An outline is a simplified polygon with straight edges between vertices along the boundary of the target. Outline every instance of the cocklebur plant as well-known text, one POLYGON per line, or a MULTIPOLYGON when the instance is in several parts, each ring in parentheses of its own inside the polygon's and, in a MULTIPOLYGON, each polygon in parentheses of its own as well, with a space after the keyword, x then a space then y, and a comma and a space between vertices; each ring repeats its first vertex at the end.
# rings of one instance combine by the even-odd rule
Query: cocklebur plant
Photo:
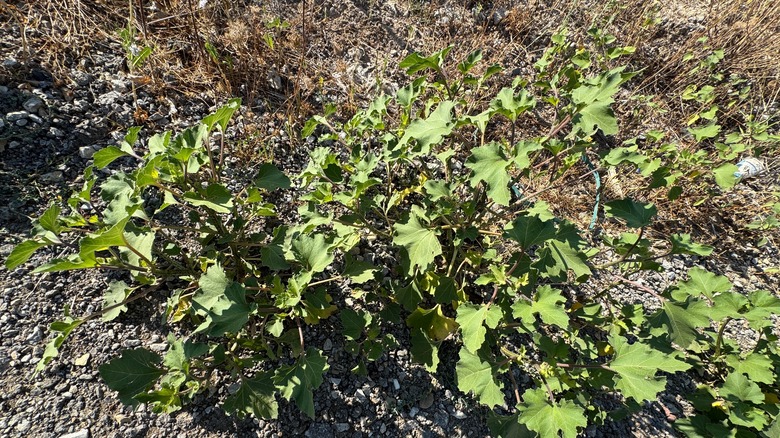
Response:
POLYGON ((658 211, 652 203, 627 198, 595 203, 596 211, 625 230, 596 242, 573 222, 555 214, 556 206, 539 199, 541 194, 570 186, 610 167, 632 165, 650 180, 661 164, 637 146, 601 151, 595 137, 617 133, 618 125, 611 107, 619 88, 634 75, 621 66, 597 73, 566 42, 565 35, 557 35, 553 45, 537 64, 535 80, 517 78, 486 102, 477 99, 499 67, 481 67, 479 51, 471 54, 451 72, 447 49, 429 56, 412 54, 399 64, 414 78, 393 96, 382 95, 344 123, 319 115, 304 126, 304 137, 317 133, 320 144, 310 152, 308 165, 294 180, 303 191, 297 218, 275 217, 274 192, 290 187, 294 182, 270 163, 259 164, 255 178, 243 189, 223 179, 224 135, 216 146, 209 136, 214 129, 224 132, 239 103, 236 99, 182 134, 154 134, 143 149, 136 146, 140 130, 133 127, 121 145, 101 150, 65 209, 53 205, 36 222, 31 239, 18 245, 5 264, 11 269, 25 263, 37 249, 72 242, 79 252, 38 266, 38 273, 77 269, 118 269, 128 273, 127 282, 114 281, 105 296, 103 311, 87 316, 68 315, 51 325, 56 337, 49 342, 38 370, 54 359, 66 338, 88 319, 116 319, 134 299, 165 299, 167 323, 179 325, 181 337, 169 336, 169 350, 163 355, 144 349, 127 350, 100 368, 101 376, 126 404, 149 403, 157 412, 173 411, 209 387, 215 369, 231 374, 237 383, 222 405, 231 414, 275 418, 278 395, 293 401, 310 416, 315 416, 313 396, 330 364, 322 351, 307 343, 304 327, 328 318, 342 327, 346 350, 358 357, 354 372, 368 372, 367 365, 398 342, 382 328, 401 319, 409 329, 412 357, 432 372, 454 365, 458 387, 492 410, 487 422, 495 435, 536 434, 545 437, 574 436, 587 426, 637 409, 663 392, 671 374, 695 370, 699 389, 689 394, 697 415, 677 421, 680 430, 694 436, 725 429, 771 435, 776 428, 776 338, 771 329, 771 316, 780 310, 780 300, 767 291, 738 294, 726 279, 699 268, 690 269, 687 279, 660 291, 635 281, 638 272, 661 270, 660 258, 683 255, 706 256, 713 250, 680 233, 652 242, 646 233, 658 211), (741 319, 755 332, 755 347, 738 345, 725 334, 741 319), (334 294, 344 294, 348 284, 367 286, 350 293, 362 306, 337 308, 334 294), (445 342, 459 350, 457 364, 441 363, 438 350, 445 342), (126 168, 99 182, 97 172, 121 157, 126 168), (614 291, 626 285, 645 296, 640 302, 627 301, 614 291), (90 202, 102 212, 85 218, 77 207, 90 202), (354 254, 373 252, 388 272, 354 254), (615 399, 620 407, 607 412, 601 399, 615 399))

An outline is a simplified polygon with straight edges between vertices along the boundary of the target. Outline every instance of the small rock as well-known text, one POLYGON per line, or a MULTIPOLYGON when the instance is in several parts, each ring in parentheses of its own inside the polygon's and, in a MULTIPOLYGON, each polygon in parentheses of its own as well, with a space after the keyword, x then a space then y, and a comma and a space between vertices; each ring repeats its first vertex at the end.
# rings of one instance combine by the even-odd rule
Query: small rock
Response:
POLYGON ((19 66, 20 64, 16 59, 12 58, 7 58, 2 61, 2 66, 9 69, 15 68, 19 66))
POLYGON ((350 429, 348 428, 350 427, 348 423, 337 423, 336 426, 336 430, 341 433, 345 432, 350 429))
POLYGON ((24 419, 16 425, 15 430, 19 432, 26 432, 30 427, 30 421, 26 419, 24 419))
POLYGON ((123 93, 128 91, 128 87, 126 83, 124 81, 117 79, 113 79, 111 83, 113 90, 119 93, 123 93))
POLYGON ((89 429, 82 429, 80 430, 69 434, 63 435, 59 438, 89 438, 90 434, 89 429))
POLYGON ((355 393, 355 398, 361 403, 366 403, 367 399, 363 390, 362 389, 358 389, 355 393))
POLYGON ((167 350, 168 344, 166 343, 156 343, 149 345, 149 347, 152 351, 161 352, 167 350))
POLYGON ((36 124, 41 124, 43 123, 43 119, 39 116, 35 114, 30 114, 29 116, 29 120, 36 124))
POLYGON ((329 338, 325 340, 323 344, 323 350, 326 351, 330 351, 332 348, 332 342, 329 338))
POLYGON ((79 154, 81 158, 86 159, 91 159, 96 151, 90 146, 84 146, 79 148, 79 154))
POLYGON ((83 367, 87 365, 89 361, 90 357, 90 353, 85 353, 85 354, 81 356, 74 360, 74 365, 83 367))
POLYGON ((342 379, 333 377, 329 379, 331 383, 335 386, 338 386, 341 382, 341 380, 342 379))
POLYGON ((136 339, 129 339, 124 341, 123 340, 122 345, 126 348, 133 348, 137 347, 141 345, 141 341, 136 339))
POLYGON ((427 409, 431 407, 434 401, 434 398, 433 393, 429 393, 428 395, 419 402, 419 407, 422 409, 427 409))
POLYGON ((394 378, 393 381, 393 386, 395 390, 400 390, 400 384, 398 380, 394 378))
POLYGON ((28 124, 28 120, 26 119, 18 119, 20 120, 16 120, 15 124, 20 127, 25 126, 28 124))
POLYGON ((465 419, 467 416, 463 411, 459 410, 454 410, 451 415, 455 418, 458 419, 465 419))
POLYGON ((60 182, 64 179, 64 175, 62 171, 54 171, 41 175, 40 180, 47 183, 55 183, 60 182))
POLYGON ((17 111, 13 112, 10 112, 6 114, 6 119, 10 122, 15 122, 19 120, 27 118, 30 115, 25 111, 17 111))
POLYGON ((121 97, 121 94, 115 91, 110 92, 106 93, 99 96, 95 99, 95 104, 100 105, 106 106, 115 104, 121 97))
POLYGON ((416 417, 419 411, 419 408, 415 407, 412 407, 409 412, 410 419, 416 417))
POLYGON ((386 432, 387 428, 386 424, 382 423, 380 426, 380 433, 384 434, 386 432))
POLYGON ((23 103, 23 107, 27 112, 32 113, 36 113, 39 109, 43 107, 44 103, 43 100, 37 97, 32 97, 23 103))
POLYGON ((39 342, 42 338, 43 335, 40 327, 36 325, 33 329, 32 333, 26 338, 26 341, 31 343, 35 343, 39 342))

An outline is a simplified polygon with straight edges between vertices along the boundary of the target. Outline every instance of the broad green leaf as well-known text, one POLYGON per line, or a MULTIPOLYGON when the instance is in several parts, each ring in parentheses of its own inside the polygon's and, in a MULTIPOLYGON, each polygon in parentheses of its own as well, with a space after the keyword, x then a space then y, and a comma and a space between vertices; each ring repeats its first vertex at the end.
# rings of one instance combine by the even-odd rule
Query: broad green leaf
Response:
POLYGON ((156 155, 164 153, 168 147, 170 143, 171 135, 171 131, 166 131, 162 133, 154 134, 147 142, 150 155, 156 155))
POLYGON ((535 438, 539 435, 528 430, 526 426, 519 423, 519 413, 515 413, 514 415, 505 416, 496 414, 494 411, 490 410, 487 413, 488 417, 487 424, 491 434, 495 437, 508 438, 535 438))
POLYGON ((117 147, 113 146, 109 146, 98 151, 94 153, 93 158, 95 167, 99 169, 103 169, 115 160, 121 157, 131 155, 117 147))
POLYGON ((193 295, 192 302, 193 308, 205 318, 202 324, 196 328, 196 332, 205 332, 210 336, 220 336, 227 332, 236 332, 247 322, 251 309, 246 300, 246 290, 238 283, 229 281, 221 266, 217 264, 208 268, 206 273, 199 278, 199 290, 193 295))
POLYGON ((689 296, 697 297, 702 294, 711 299, 718 293, 729 291, 732 285, 727 277, 714 274, 700 267, 693 267, 688 272, 689 280, 677 284, 677 289, 689 296))
POLYGON ((720 188, 725 190, 733 187, 739 182, 739 178, 734 174, 739 172, 739 168, 735 165, 730 163, 726 163, 720 166, 719 166, 712 171, 715 177, 716 182, 720 188))
POLYGON ((569 319, 564 306, 566 300, 558 289, 555 289, 548 285, 543 285, 537 288, 533 301, 518 300, 512 307, 514 317, 519 319, 525 324, 527 328, 531 329, 535 323, 535 319, 534 315, 538 315, 544 323, 557 326, 565 330, 569 327, 569 319))
POLYGON ((587 427, 588 421, 584 414, 584 409, 570 400, 563 399, 558 403, 550 401, 544 388, 527 389, 522 396, 523 402, 517 407, 520 412, 518 421, 532 431, 537 432, 541 438, 559 438, 562 433, 563 438, 573 438, 577 436, 578 429, 587 427))
POLYGON ((768 423, 767 416, 768 412, 762 407, 753 406, 746 403, 736 403, 729 412, 729 419, 734 425, 743 426, 757 430, 763 430, 768 423))
POLYGON ((372 317, 370 313, 363 311, 359 312, 349 308, 346 308, 340 311, 340 318, 342 323, 344 336, 350 340, 358 340, 361 336, 365 328, 371 323, 372 317))
POLYGON ((505 401, 502 391, 503 384, 494 377, 498 370, 489 363, 481 360, 477 355, 473 354, 464 348, 461 348, 458 362, 456 366, 456 373, 458 388, 465 393, 473 392, 478 399, 480 403, 486 405, 491 408, 497 405, 503 405, 505 401))
POLYGON ((409 257, 409 267, 407 275, 411 276, 415 273, 415 268, 419 268, 421 272, 426 271, 429 265, 435 260, 436 256, 442 254, 442 247, 438 240, 438 231, 432 230, 423 226, 420 222, 420 218, 413 212, 403 221, 393 225, 396 235, 393 239, 393 243, 405 248, 409 257))
POLYGON ((768 291, 762 290, 749 292, 748 298, 753 307, 745 314, 745 318, 748 320, 750 327, 756 330, 766 327, 771 326, 773 323, 771 319, 772 315, 780 315, 780 299, 774 294, 768 291))
POLYGON ((427 57, 424 57, 416 52, 409 55, 399 63, 399 68, 406 70, 406 74, 411 75, 425 69, 430 69, 436 71, 440 71, 444 59, 452 48, 452 45, 438 52, 436 52, 427 57))
POLYGON ((423 297, 422 293, 416 281, 411 281, 406 287, 393 287, 393 293, 396 301, 409 311, 416 309, 418 304, 422 301, 423 297))
POLYGON ((621 391, 626 397, 632 397, 638 402, 655 399, 657 394, 665 389, 666 378, 655 376, 659 371, 672 373, 689 369, 690 365, 671 356, 663 353, 639 342, 630 345, 623 336, 610 336, 610 344, 614 348, 615 354, 614 358, 609 364, 609 368, 614 371, 617 375, 614 379, 616 383, 615 387, 621 391))
POLYGON ((138 394, 144 392, 161 376, 165 374, 164 370, 159 367, 161 360, 160 356, 150 351, 140 348, 133 350, 124 350, 121 356, 110 361, 100 366, 99 371, 101 376, 109 388, 117 392, 120 399, 125 405, 135 405, 139 403, 133 398, 138 394))
POLYGON ((634 228, 641 228, 650 225, 652 219, 657 213, 656 207, 651 203, 644 203, 635 201, 627 197, 626 199, 618 200, 605 203, 604 208, 607 215, 620 218, 626 221, 627 226, 634 228))
POLYGON ((418 307, 407 319, 407 325, 412 328, 418 328, 424 330, 427 335, 432 339, 436 341, 442 341, 457 329, 458 325, 455 320, 444 315, 440 305, 437 305, 430 309, 425 309, 418 307))
POLYGON ((431 146, 438 144, 447 136, 451 133, 454 128, 452 113, 455 103, 451 101, 442 101, 435 111, 431 113, 427 119, 422 120, 418 119, 411 123, 400 140, 399 145, 408 144, 411 139, 415 139, 421 153, 426 154, 430 152, 431 146))
POLYGON ((275 166, 269 163, 266 163, 260 166, 257 176, 254 181, 254 183, 257 187, 265 189, 270 191, 281 188, 289 188, 291 185, 290 179, 275 166))
POLYGON ((721 126, 713 123, 709 125, 697 128, 688 128, 689 133, 694 136, 694 138, 697 142, 701 142, 702 140, 717 137, 721 130, 721 126))
POLYGON ((533 245, 537 245, 555 237, 556 231, 555 226, 553 221, 543 221, 534 216, 518 216, 512 223, 508 224, 505 228, 504 236, 512 239, 519 243, 524 250, 526 250, 533 245))
POLYGON ((288 400, 294 400, 299 409, 311 418, 314 418, 313 390, 319 387, 323 381, 322 376, 329 368, 327 361, 327 357, 322 355, 321 351, 311 347, 307 351, 305 355, 300 357, 294 365, 280 367, 276 372, 273 380, 276 386, 280 390, 283 397, 288 400))
POLYGON ((152 250, 155 238, 155 232, 148 228, 138 228, 131 223, 125 229, 123 236, 126 243, 126 248, 120 248, 120 253, 123 259, 135 266, 145 266, 145 262, 142 263, 143 258, 153 263, 154 261, 152 250), (132 247, 135 251, 129 249, 132 247))
POLYGON ((206 207, 218 213, 230 213, 233 206, 233 198, 231 193, 224 185, 213 183, 206 186, 205 193, 189 191, 183 194, 183 198, 193 205, 206 207))
POLYGON ((349 254, 345 255, 345 267, 342 276, 350 279, 353 284, 362 284, 374 279, 375 273, 379 271, 379 269, 371 263, 363 261, 359 261, 349 254))
POLYGON ((40 248, 49 245, 50 243, 31 240, 27 240, 15 246, 6 260, 5 265, 8 270, 12 270, 28 261, 34 252, 40 248))
POLYGON ((234 282, 224 290, 224 293, 217 297, 211 296, 204 294, 196 294, 193 298, 193 308, 205 316, 204 322, 195 329, 195 333, 205 332, 212 337, 218 337, 228 333, 234 333, 239 331, 248 320, 253 308, 246 302, 246 291, 242 285, 236 282, 234 282), (207 308, 203 307, 200 300, 211 303, 211 307, 207 308))
POLYGON ((292 240, 291 249, 296 261, 302 264, 305 269, 312 273, 322 272, 334 260, 334 255, 323 234, 315 234, 313 237, 305 234, 300 234, 292 240))
POLYGON ((551 278, 565 278, 568 271, 573 271, 577 279, 581 279, 591 274, 591 271, 586 262, 586 255, 572 246, 570 242, 564 241, 557 239, 546 240, 543 250, 540 253, 540 259, 538 263, 544 275, 551 278))
POLYGON ((227 129, 227 125, 233 114, 241 105, 241 98, 234 98, 229 100, 227 104, 219 108, 218 110, 202 119, 202 123, 208 126, 209 131, 213 129, 215 125, 218 125, 223 133, 227 129))
POLYGON ((611 108, 610 103, 598 101, 587 105, 577 112, 577 113, 572 119, 573 126, 583 133, 586 137, 591 135, 600 129, 604 135, 613 135, 618 133, 618 126, 617 121, 611 108))
POLYGON ((589 104, 600 101, 607 102, 612 102, 612 96, 617 93, 621 84, 633 77, 637 73, 622 73, 625 67, 620 67, 588 79, 579 87, 572 92, 572 101, 576 104, 589 104))
POLYGON ((127 309, 126 305, 118 306, 129 296, 133 289, 128 286, 124 281, 114 281, 109 285, 109 289, 105 294, 103 298, 103 310, 107 309, 113 306, 117 306, 105 312, 102 317, 102 321, 110 321, 114 319, 127 309))
POLYGON ((44 212, 38 220, 38 224, 45 230, 51 231, 56 234, 60 233, 62 229, 58 222, 58 218, 61 211, 60 205, 53 204, 44 212))
POLYGON ((730 401, 736 402, 746 401, 761 405, 764 401, 764 395, 759 386, 742 373, 736 372, 731 372, 726 378, 722 387, 719 392, 721 396, 730 401))
POLYGON ((508 206, 510 199, 510 192, 508 186, 510 178, 506 168, 512 163, 502 153, 500 144, 496 143, 490 143, 486 145, 472 149, 472 154, 464 165, 472 170, 469 180, 472 187, 477 188, 480 182, 486 183, 488 187, 487 193, 490 199, 501 205, 508 206))
POLYGON ((436 372, 439 363, 438 350, 438 342, 431 340, 426 334, 424 330, 417 328, 411 328, 411 354, 415 362, 423 364, 428 372, 436 372))
POLYGON ((729 355, 726 359, 727 364, 734 369, 733 373, 738 374, 746 374, 751 381, 763 383, 770 385, 775 382, 774 365, 773 361, 765 355, 758 353, 751 353, 743 358, 735 354, 729 355))
POLYGON ((713 250, 713 248, 709 246, 696 243, 691 240, 690 234, 673 234, 669 237, 672 244, 671 254, 685 254, 707 256, 711 254, 713 250))
POLYGON ((71 270, 91 268, 97 266, 97 262, 94 253, 82 258, 78 255, 72 255, 63 259, 55 259, 38 267, 32 271, 33 273, 56 272, 71 270))
POLYGON ((431 200, 435 202, 442 198, 447 198, 453 196, 452 188, 449 184, 444 181, 436 180, 428 180, 424 185, 424 187, 431 200))
POLYGON ((501 309, 497 306, 476 305, 469 303, 465 303, 458 306, 456 321, 460 326, 462 334, 464 346, 471 352, 475 353, 483 344, 485 340, 486 330, 485 326, 492 328, 496 328, 502 317, 501 309))
POLYGON ((241 385, 236 393, 227 397, 223 405, 223 409, 230 414, 236 414, 240 419, 248 415, 253 415, 257 418, 270 419, 276 419, 278 415, 278 405, 275 398, 276 390, 273 379, 273 375, 269 372, 259 372, 252 378, 242 378, 241 385))
POLYGON ((126 245, 124 234, 124 230, 126 225, 129 220, 129 217, 126 218, 112 226, 111 228, 100 233, 95 233, 81 239, 80 244, 80 250, 79 255, 83 258, 88 257, 96 252, 105 250, 111 247, 121 247, 126 245))
POLYGON ((515 95, 515 91, 513 87, 506 87, 499 91, 495 98, 490 105, 493 110, 507 117, 510 121, 515 122, 519 115, 532 108, 537 104, 533 96, 528 95, 527 90, 523 89, 520 91, 519 95, 515 95))
POLYGON ((169 333, 167 340, 170 347, 163 359, 163 364, 171 370, 178 370, 189 375, 190 365, 190 360, 208 353, 209 349, 209 345, 204 343, 194 343, 189 341, 183 342, 175 337, 172 333, 169 333))
POLYGON ((685 349, 689 348, 699 335, 697 328, 704 327, 708 327, 710 321, 707 315, 707 307, 696 301, 689 300, 682 304, 665 301, 662 308, 657 314, 652 323, 657 327, 664 326, 665 332, 674 343, 685 349))

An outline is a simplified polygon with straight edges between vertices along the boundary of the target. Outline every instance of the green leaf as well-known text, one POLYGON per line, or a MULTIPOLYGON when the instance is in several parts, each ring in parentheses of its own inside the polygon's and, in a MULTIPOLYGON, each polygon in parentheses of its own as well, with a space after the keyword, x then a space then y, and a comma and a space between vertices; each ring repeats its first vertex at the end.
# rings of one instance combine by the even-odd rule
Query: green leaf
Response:
POLYGON ((758 353, 751 353, 743 358, 735 354, 729 355, 726 359, 727 364, 734 369, 733 373, 738 374, 746 374, 751 381, 768 384, 769 386, 775 382, 774 365, 773 361, 765 355, 758 353))
POLYGON ((735 402, 747 401, 757 404, 762 404, 765 397, 759 386, 742 373, 732 372, 726 378, 722 387, 719 392, 721 396, 730 401, 735 402))
POLYGON ((573 271, 577 279, 581 279, 591 274, 591 271, 586 262, 586 255, 572 246, 570 242, 557 239, 552 239, 545 242, 544 249, 540 253, 539 266, 544 275, 551 278, 564 278, 569 270, 573 271))
POLYGON ((715 180, 718 185, 721 189, 728 189, 734 187, 740 179, 734 174, 739 172, 739 168, 735 165, 730 163, 726 163, 712 170, 715 176, 715 180))
POLYGON ((54 234, 58 234, 62 231, 62 227, 58 224, 58 219, 61 209, 59 205, 53 204, 44 212, 38 220, 38 224, 45 230, 53 232, 54 234))
POLYGON ((458 306, 456 321, 460 326, 462 334, 464 346, 471 352, 475 353, 483 344, 485 340, 486 330, 485 325, 492 329, 496 327, 503 316, 501 310, 498 306, 480 306, 470 303, 465 303, 458 306))
POLYGON ((221 107, 212 114, 205 117, 202 121, 203 124, 207 125, 209 130, 213 129, 215 125, 219 126, 223 133, 226 129, 229 121, 234 113, 241 105, 241 98, 234 98, 229 100, 227 104, 221 107))
POLYGON ((694 136, 694 138, 697 142, 701 142, 702 140, 717 137, 721 130, 721 126, 713 123, 709 125, 697 128, 688 128, 689 133, 694 136))
POLYGON ((423 226, 420 222, 420 218, 414 213, 410 213, 406 219, 393 225, 396 235, 393 239, 394 244, 404 247, 409 255, 409 267, 407 275, 412 276, 416 268, 420 267, 420 271, 426 271, 429 265, 435 260, 436 256, 442 254, 442 247, 438 240, 438 231, 432 230, 423 226))
POLYGON ((612 102, 612 96, 617 93, 621 84, 633 77, 637 73, 621 73, 626 67, 620 67, 585 80, 582 85, 574 90, 571 95, 572 101, 576 104, 588 104, 599 101, 608 102, 612 102))
POLYGON ((514 87, 506 87, 499 91, 499 92, 493 100, 490 105, 492 109, 508 118, 510 121, 515 122, 519 115, 532 108, 537 104, 533 96, 528 95, 527 90, 522 89, 519 95, 515 95, 514 87))
POLYGON ((96 252, 105 250, 111 247, 119 247, 126 246, 124 235, 124 229, 130 218, 128 216, 108 229, 100 233, 91 234, 81 239, 80 244, 80 250, 79 255, 83 259, 88 257, 96 252))
POLYGON ((396 301, 409 311, 416 309, 418 304, 422 301, 423 297, 422 293, 416 281, 412 281, 406 286, 397 288, 393 287, 393 293, 396 301))
POLYGON ((472 149, 472 154, 469 158, 465 166, 471 169, 472 173, 469 179, 470 184, 476 189, 480 182, 485 182, 488 187, 487 194, 492 200, 501 205, 508 206, 510 199, 510 192, 508 186, 510 178, 506 168, 512 163, 503 154, 498 143, 490 143, 486 145, 472 149))
POLYGON ((371 323, 372 317, 370 313, 363 311, 358 312, 350 308, 346 308, 340 311, 340 318, 342 323, 344 336, 350 340, 358 340, 361 336, 365 328, 371 323))
POLYGON ((246 301, 246 291, 239 283, 229 281, 221 265, 217 264, 208 268, 206 273, 199 278, 199 290, 193 295, 192 302, 193 308, 205 318, 204 322, 196 328, 196 332, 205 332, 210 336, 220 336, 227 332, 237 332, 248 320, 251 308, 246 301))
POLYGON ((117 147, 113 146, 109 146, 98 151, 94 153, 93 158, 95 167, 99 169, 103 169, 115 160, 121 157, 131 155, 117 147))
POLYGON ((59 349, 72 331, 85 321, 80 319, 75 319, 69 316, 66 308, 64 320, 53 322, 50 326, 50 330, 54 332, 58 332, 58 335, 47 343, 41 358, 37 364, 34 373, 34 375, 45 369, 46 365, 59 355, 59 349))
POLYGON ((711 300, 718 293, 730 291, 732 285, 727 277, 714 274, 700 267, 693 267, 688 272, 689 280, 683 282, 679 282, 676 289, 684 293, 688 296, 697 297, 702 294, 711 300))
POLYGON ((518 300, 512 307, 514 317, 520 319, 530 330, 536 321, 534 315, 539 315, 543 322, 547 324, 555 325, 565 330, 569 325, 569 317, 565 310, 564 304, 566 300, 559 289, 555 289, 548 285, 543 285, 537 288, 533 301, 518 300))
POLYGON ((617 121, 612 110, 609 102, 602 102, 598 101, 587 105, 580 110, 572 119, 573 126, 587 136, 591 135, 600 129, 604 135, 613 135, 618 133, 618 126, 617 121))
POLYGON ((431 113, 427 119, 422 120, 418 119, 411 123, 400 140, 398 145, 403 145, 408 144, 411 139, 416 139, 421 154, 428 154, 432 145, 438 144, 447 136, 451 133, 455 126, 453 122, 452 110, 456 104, 451 101, 442 101, 435 111, 431 113))
POLYGON ((588 421, 584 414, 584 409, 570 400, 562 399, 559 404, 550 401, 545 390, 541 388, 526 390, 523 394, 523 403, 517 406, 520 413, 518 421, 529 429, 538 433, 541 438, 559 438, 560 434, 565 438, 573 438, 577 436, 577 430, 588 426, 588 421))
POLYGON ((353 284, 362 284, 374 279, 375 273, 378 272, 378 268, 369 262, 361 261, 356 260, 352 255, 348 254, 345 257, 345 267, 342 276, 350 279, 353 284))
POLYGON ((274 381, 275 385, 279 388, 283 397, 288 400, 294 400, 299 409, 311 418, 314 418, 313 390, 319 387, 323 381, 322 376, 329 368, 327 361, 327 357, 322 355, 321 351, 311 347, 306 352, 305 356, 301 356, 294 365, 281 367, 275 372, 274 381))
POLYGON ((709 246, 696 243, 691 240, 690 234, 673 234, 669 237, 672 244, 671 254, 684 254, 706 256, 710 255, 714 249, 709 246))
POLYGON ((407 323, 409 327, 424 330, 426 334, 432 339, 436 341, 442 341, 457 329, 458 324, 451 318, 444 315, 440 305, 437 305, 431 309, 417 308, 407 319, 407 323))
POLYGON ((248 320, 253 308, 246 302, 246 290, 239 283, 234 282, 224 290, 224 294, 220 295, 209 309, 202 306, 199 301, 201 299, 211 301, 213 297, 196 294, 193 298, 193 308, 205 316, 204 322, 196 328, 195 333, 206 332, 209 336, 214 337, 222 336, 226 333, 234 333, 239 331, 248 320))
POLYGON ((285 189, 290 187, 291 183, 288 177, 275 166, 269 163, 266 163, 260 166, 257 177, 255 178, 254 183, 257 187, 265 189, 270 191, 281 188, 285 189))
POLYGON ((57 272, 70 270, 91 268, 97 266, 97 262, 94 254, 90 254, 83 259, 77 255, 73 255, 63 259, 55 259, 36 268, 33 273, 53 272, 57 272))
POLYGON ((204 193, 190 191, 183 193, 183 198, 193 205, 206 207, 218 213, 230 213, 233 206, 233 197, 229 190, 224 185, 213 183, 207 186, 204 193))
POLYGON ((621 391, 626 397, 632 397, 638 402, 655 399, 657 394, 665 389, 666 377, 656 377, 658 371, 672 373, 689 369, 690 365, 677 359, 670 355, 664 354, 639 342, 630 345, 623 336, 610 336, 610 342, 615 352, 615 357, 609 364, 609 368, 614 371, 617 375, 614 379, 616 383, 615 387, 621 391))
POLYGON ((641 228, 650 225, 652 219, 657 213, 656 207, 651 203, 647 203, 637 202, 627 197, 626 199, 618 200, 605 203, 604 208, 607 215, 614 217, 618 217, 626 221, 627 226, 634 228, 641 228))
POLYGON ((458 362, 456 366, 456 373, 458 388, 465 393, 472 392, 478 397, 480 403, 492 408, 497 405, 503 405, 505 401, 502 390, 503 384, 496 380, 495 376, 497 369, 489 363, 483 361, 476 355, 471 353, 465 348, 461 348, 458 362))
POLYGON ((133 398, 138 394, 144 392, 161 376, 165 374, 164 370, 159 367, 161 360, 160 356, 150 351, 141 348, 133 350, 123 350, 121 357, 112 360, 99 367, 100 374, 108 387, 117 392, 120 399, 125 405, 135 405, 139 403, 133 398))
POLYGON ((102 317, 102 321, 110 321, 114 319, 127 309, 126 305, 117 306, 129 296, 133 289, 132 289, 123 281, 112 281, 107 292, 105 294, 103 298, 103 308, 105 312, 102 317), (113 306, 116 306, 109 310, 105 310, 113 306))
POLYGON ((505 228, 504 236, 512 239, 519 243, 524 250, 528 249, 530 246, 540 244, 555 237, 556 231, 555 226, 553 221, 543 221, 534 216, 518 216, 512 223, 508 224, 505 228))
POLYGON ((27 240, 14 247, 6 260, 5 265, 8 270, 12 270, 28 261, 34 252, 40 248, 51 244, 50 243, 31 240, 27 240))
POLYGON ((240 419, 248 415, 253 415, 257 418, 270 419, 276 419, 278 415, 278 405, 275 398, 276 390, 273 379, 273 375, 269 372, 259 372, 252 378, 242 378, 241 385, 236 393, 227 397, 223 405, 223 409, 230 414, 236 414, 240 419))
POLYGON ((416 52, 409 55, 399 63, 399 68, 406 70, 406 74, 411 75, 425 69, 430 69, 436 71, 440 71, 444 59, 452 48, 452 45, 427 57, 424 57, 416 52))
POLYGON ((689 348, 700 335, 696 328, 709 326, 709 319, 706 315, 708 309, 700 303, 689 299, 688 301, 682 304, 673 303, 669 301, 665 301, 662 308, 655 317, 653 322, 656 327, 663 326, 667 327, 664 331, 674 343, 685 349, 689 348))
POLYGON ((296 261, 302 264, 305 269, 311 273, 315 273, 322 272, 334 259, 334 255, 325 239, 324 234, 315 234, 313 237, 305 234, 300 234, 292 240, 291 249, 296 261))

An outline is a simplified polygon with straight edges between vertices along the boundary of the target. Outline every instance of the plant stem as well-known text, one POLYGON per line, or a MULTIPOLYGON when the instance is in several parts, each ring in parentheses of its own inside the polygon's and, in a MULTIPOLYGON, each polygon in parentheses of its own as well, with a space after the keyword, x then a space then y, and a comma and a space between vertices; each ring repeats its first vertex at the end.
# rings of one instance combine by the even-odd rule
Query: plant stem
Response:
POLYGON ((719 328, 715 347, 715 351, 712 358, 716 358, 720 356, 721 350, 722 341, 725 329, 727 325, 732 319, 731 317, 727 317, 721 324, 719 328))

